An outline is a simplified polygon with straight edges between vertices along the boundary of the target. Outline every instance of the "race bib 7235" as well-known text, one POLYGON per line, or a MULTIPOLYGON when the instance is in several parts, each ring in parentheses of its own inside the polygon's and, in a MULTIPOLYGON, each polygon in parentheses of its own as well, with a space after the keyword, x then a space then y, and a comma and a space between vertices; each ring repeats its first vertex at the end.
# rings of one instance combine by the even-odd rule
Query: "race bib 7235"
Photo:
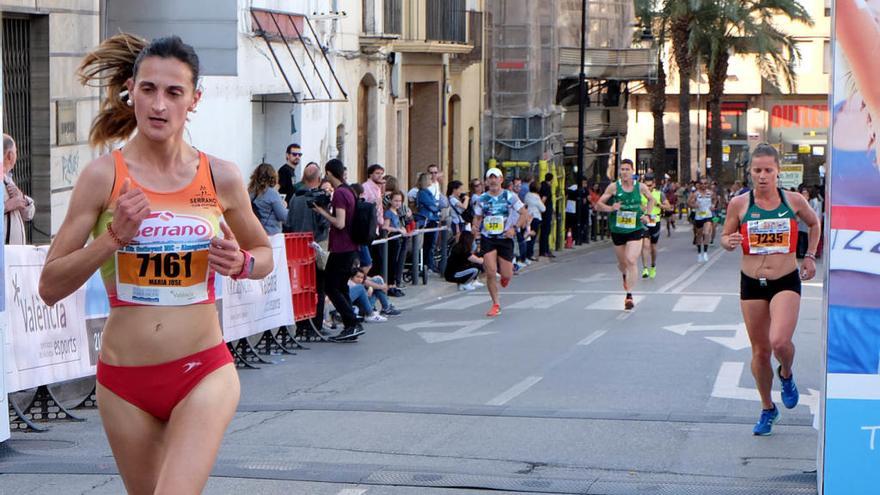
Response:
POLYGON ((116 282, 117 296, 119 300, 137 304, 165 306, 187 305, 202 302, 208 299, 208 251, 211 241, 198 241, 189 243, 164 243, 126 246, 116 251, 116 282))

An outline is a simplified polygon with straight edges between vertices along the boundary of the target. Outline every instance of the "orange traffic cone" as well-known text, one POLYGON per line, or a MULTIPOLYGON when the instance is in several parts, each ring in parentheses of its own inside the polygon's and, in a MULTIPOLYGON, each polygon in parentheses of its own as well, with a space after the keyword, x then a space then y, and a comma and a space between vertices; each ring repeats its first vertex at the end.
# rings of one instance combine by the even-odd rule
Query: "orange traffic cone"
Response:
POLYGON ((568 229, 565 242, 565 248, 569 249, 573 247, 574 243, 571 229, 568 229))

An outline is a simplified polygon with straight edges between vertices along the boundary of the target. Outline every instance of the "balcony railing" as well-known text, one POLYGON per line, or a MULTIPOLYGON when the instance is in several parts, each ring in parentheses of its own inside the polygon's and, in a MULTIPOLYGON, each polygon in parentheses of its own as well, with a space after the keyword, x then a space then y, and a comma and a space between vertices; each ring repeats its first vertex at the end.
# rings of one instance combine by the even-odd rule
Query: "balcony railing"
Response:
POLYGON ((427 10, 427 39, 433 41, 442 41, 462 43, 467 43, 466 0, 426 0, 427 10))
MULTIPOLYGON (((639 48, 623 49, 601 48, 587 48, 584 69, 587 78, 594 79, 621 80, 650 80, 656 77, 657 72, 656 49, 639 48)), ((559 78, 578 77, 580 70, 580 48, 561 47, 559 51, 559 78)))

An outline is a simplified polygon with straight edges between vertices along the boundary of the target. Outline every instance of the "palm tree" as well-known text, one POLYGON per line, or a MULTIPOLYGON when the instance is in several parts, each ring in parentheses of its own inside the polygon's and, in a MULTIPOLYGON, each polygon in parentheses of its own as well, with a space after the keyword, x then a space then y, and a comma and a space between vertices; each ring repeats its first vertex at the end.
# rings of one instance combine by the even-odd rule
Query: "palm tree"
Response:
POLYGON ((780 89, 784 87, 793 92, 796 81, 793 65, 800 57, 793 38, 782 32, 773 20, 782 16, 791 21, 802 22, 812 27, 813 22, 807 11, 795 0, 713 0, 705 5, 704 15, 698 17, 692 27, 692 36, 699 53, 706 58, 707 71, 709 82, 708 102, 711 116, 710 135, 710 153, 713 178, 719 179, 722 173, 721 100, 724 90, 730 57, 736 54, 752 53, 756 54, 757 63, 762 75, 770 84, 780 89))
POLYGON ((691 158, 690 134, 691 130, 689 115, 690 107, 690 83, 695 65, 695 60, 692 37, 693 26, 703 4, 703 0, 667 0, 664 9, 669 21, 669 28, 672 40, 672 45, 675 62, 678 68, 679 82, 678 108, 679 112, 679 144, 680 182, 688 182, 691 178, 690 170, 691 158))
POLYGON ((668 17, 663 13, 664 0, 635 0, 636 15, 644 29, 648 29, 657 34, 655 41, 655 46, 657 50, 657 77, 653 80, 646 81, 645 88, 649 96, 651 113, 653 118, 653 138, 652 163, 655 170, 658 174, 667 172, 666 155, 665 132, 663 120, 666 104, 666 74, 663 62, 663 55, 668 25, 668 17))

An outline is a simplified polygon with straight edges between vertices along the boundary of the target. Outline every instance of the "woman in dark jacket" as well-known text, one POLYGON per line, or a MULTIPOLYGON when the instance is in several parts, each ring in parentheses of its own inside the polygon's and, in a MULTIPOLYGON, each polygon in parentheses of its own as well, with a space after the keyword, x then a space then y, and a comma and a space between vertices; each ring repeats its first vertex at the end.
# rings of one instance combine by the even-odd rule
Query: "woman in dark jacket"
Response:
POLYGON ((272 165, 264 163, 258 166, 251 175, 248 190, 254 212, 267 234, 271 235, 282 232, 282 222, 287 221, 288 211, 286 205, 275 187, 278 182, 278 174, 272 165))

